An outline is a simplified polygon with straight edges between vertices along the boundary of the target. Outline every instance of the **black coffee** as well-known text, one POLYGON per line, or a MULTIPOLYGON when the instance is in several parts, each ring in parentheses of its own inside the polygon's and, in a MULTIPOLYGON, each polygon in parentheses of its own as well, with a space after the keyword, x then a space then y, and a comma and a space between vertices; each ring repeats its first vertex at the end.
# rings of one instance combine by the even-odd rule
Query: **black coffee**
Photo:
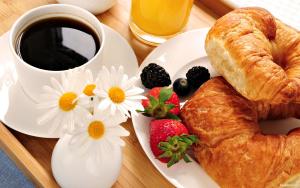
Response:
POLYGON ((56 17, 58 18, 50 18, 38 21, 30 25, 22 32, 18 38, 16 46, 16 50, 19 56, 27 63, 33 66, 41 69, 57 71, 60 70, 65 70, 80 66, 92 58, 96 54, 100 47, 100 41, 95 31, 85 24, 70 18, 56 17))

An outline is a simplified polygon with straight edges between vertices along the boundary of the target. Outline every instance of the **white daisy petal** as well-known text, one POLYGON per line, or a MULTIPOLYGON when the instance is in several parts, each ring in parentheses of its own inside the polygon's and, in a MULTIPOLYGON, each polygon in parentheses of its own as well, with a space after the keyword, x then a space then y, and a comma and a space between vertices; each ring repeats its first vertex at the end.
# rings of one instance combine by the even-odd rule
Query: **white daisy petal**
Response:
MULTIPOLYGON (((58 114, 54 119, 51 125, 49 130, 48 131, 50 134, 55 133, 61 125, 62 117, 61 119, 61 114, 58 114)), ((61 131, 58 131, 60 136, 62 136, 60 132, 61 131)))
POLYGON ((43 109, 57 107, 58 105, 58 101, 57 101, 51 100, 53 101, 49 101, 36 104, 36 107, 39 109, 43 109))
POLYGON ((108 69, 104 66, 103 65, 101 72, 102 76, 100 78, 102 86, 105 90, 109 90, 107 89, 110 88, 111 84, 110 86, 110 80, 111 82, 110 77, 110 73, 108 69))
POLYGON ((113 116, 107 116, 110 118, 102 119, 100 120, 106 125, 104 126, 111 127, 121 126, 119 125, 127 120, 127 117, 122 114, 123 113, 117 112, 116 112, 115 116, 111 117, 113 116))
POLYGON ((50 94, 50 93, 55 95, 59 97, 61 94, 62 93, 58 91, 53 89, 53 88, 50 87, 46 85, 45 86, 44 85, 42 89, 45 91, 45 92, 50 94))
POLYGON ((79 106, 74 110, 74 114, 75 114, 77 115, 73 118, 76 120, 76 123, 82 125, 84 122, 81 120, 89 117, 87 116, 91 116, 90 112, 85 108, 84 108, 80 106, 79 106))
POLYGON ((128 109, 127 109, 121 104, 122 105, 118 105, 118 109, 124 114, 128 117, 130 118, 130 113, 129 115, 128 109))
POLYGON ((46 101, 53 100, 58 101, 59 97, 58 95, 51 93, 43 93, 40 95, 40 99, 44 101, 46 101))
POLYGON ((109 99, 105 99, 101 101, 98 106, 98 109, 103 110, 107 109, 108 108, 110 104, 110 100, 109 99))
POLYGON ((121 81, 121 88, 125 88, 125 86, 127 83, 128 79, 128 75, 124 74, 121 81))
POLYGON ((75 118, 74 113, 71 112, 68 119, 68 125, 70 128, 65 131, 70 131, 74 130, 75 126, 75 118))
POLYGON ((69 85, 68 81, 66 77, 66 74, 64 73, 62 74, 61 75, 62 87, 66 89, 68 89, 69 85))
POLYGON ((107 118, 110 116, 107 116, 108 109, 107 111, 107 109, 103 110, 96 105, 94 110, 93 117, 96 119, 100 119, 107 118))
POLYGON ((124 88, 122 89, 127 90, 130 88, 135 84, 138 79, 137 77, 133 77, 129 79, 125 85, 124 83, 124 88))
POLYGON ((119 66, 117 75, 118 74, 119 75, 123 75, 124 73, 124 67, 122 65, 120 66, 119 66))
POLYGON ((70 126, 70 119, 71 113, 64 113, 62 120, 60 129, 62 134, 64 133, 68 133, 72 131, 73 131, 72 126, 71 124, 70 126))
POLYGON ((126 91, 126 93, 125 91, 126 96, 131 96, 140 94, 144 93, 144 90, 140 88, 136 87, 135 87, 131 89, 126 91))
POLYGON ((132 110, 143 109, 143 107, 141 103, 137 101, 126 100, 122 103, 127 107, 128 110, 132 110))
POLYGON ((64 90, 62 86, 55 78, 51 77, 50 80, 51 83, 54 88, 61 93, 64 93, 64 90))
POLYGON ((118 85, 118 81, 117 83, 118 79, 118 77, 117 72, 114 66, 112 66, 111 69, 110 75, 110 79, 112 83, 112 85, 118 85))
POLYGON ((135 96, 130 96, 126 97, 126 99, 133 100, 141 100, 146 99, 148 98, 142 95, 133 95, 135 96))
POLYGON ((111 122, 111 117, 109 115, 109 111, 107 110, 102 111, 98 110, 98 112, 95 112, 98 114, 94 114, 95 119, 98 120, 102 121, 106 126, 106 122, 111 122), (102 113, 99 113, 100 112, 102 113))
POLYGON ((88 107, 90 105, 91 101, 91 97, 84 95, 80 95, 78 98, 77 103, 78 105, 88 107))
POLYGON ((108 91, 108 90, 110 87, 110 83, 111 81, 109 77, 105 77, 104 75, 99 78, 99 83, 97 85, 99 88, 101 86, 102 89, 106 91, 108 91))
POLYGON ((96 84, 99 83, 99 82, 101 75, 99 71, 95 79, 94 80, 94 81, 96 84))
POLYGON ((108 97, 108 93, 103 90, 104 89, 96 88, 94 91, 95 95, 96 95, 102 98, 108 97))
POLYGON ((115 115, 116 111, 116 109, 117 109, 115 104, 111 104, 110 107, 111 107, 110 110, 111 115, 115 115))
POLYGON ((131 116, 132 117, 139 115, 139 113, 135 110, 130 110, 131 116))
POLYGON ((121 146, 125 146, 126 144, 121 138, 116 136, 113 136, 108 140, 112 143, 110 144, 121 146))
POLYGON ((88 83, 89 82, 93 82, 93 75, 91 71, 92 70, 87 69, 85 73, 87 74, 88 83))
POLYGON ((70 149, 71 149, 81 155, 85 155, 86 154, 90 151, 92 150, 90 149, 94 147, 91 147, 92 143, 90 142, 88 138, 82 135, 82 137, 78 137, 80 138, 72 145, 70 143, 70 149))
POLYGON ((54 108, 52 109, 47 112, 42 116, 37 119, 37 124, 39 125, 43 125, 48 122, 55 117, 58 113, 59 112, 57 108, 54 108))
POLYGON ((119 67, 115 76, 116 78, 116 85, 120 85, 122 81, 123 77, 124 75, 125 77, 124 73, 124 69, 123 66, 119 66, 119 67))
MULTIPOLYGON (((89 101, 88 97, 84 98, 82 92, 87 83, 93 83, 93 77, 91 71, 80 68, 75 69, 69 70, 66 74, 62 74, 60 82, 54 78, 50 78, 51 86, 43 86, 43 92, 41 95, 41 102, 36 106, 40 109, 49 109, 50 111, 46 114, 42 114, 42 116, 37 119, 39 123, 45 123, 53 119, 51 126, 48 130, 58 131, 63 133, 68 132, 79 126, 83 126, 86 118, 87 120, 90 113, 89 110, 93 111, 93 106, 98 104, 98 100, 93 101, 89 101), (74 92, 79 96, 76 100, 77 104, 76 104, 75 108, 69 111, 65 111, 61 110, 59 106, 59 102, 60 98, 66 92, 74 92)), ((109 71, 103 68, 103 72, 109 76, 109 71)), ((108 107, 110 103, 106 104, 103 104, 108 107)), ((108 96, 104 96, 104 98, 108 96)))
POLYGON ((107 130, 107 134, 113 136, 120 136, 118 137, 128 136, 130 135, 129 131, 127 131, 124 127, 120 126, 115 126, 117 127, 112 127, 108 129, 107 130))
POLYGON ((81 144, 84 140, 85 138, 86 140, 86 133, 85 135, 86 129, 80 129, 82 130, 75 132, 77 133, 73 133, 71 138, 69 142, 70 145, 72 145, 76 144, 77 146, 81 144))

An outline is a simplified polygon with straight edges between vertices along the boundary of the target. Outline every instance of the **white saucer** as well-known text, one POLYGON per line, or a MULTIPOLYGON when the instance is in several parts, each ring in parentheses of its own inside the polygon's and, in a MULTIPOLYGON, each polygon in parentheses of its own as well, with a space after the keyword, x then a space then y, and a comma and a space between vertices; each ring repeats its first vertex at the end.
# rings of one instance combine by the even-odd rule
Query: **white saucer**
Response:
MULTIPOLYGON (((212 77, 217 76, 216 72, 212 67, 207 57, 204 47, 204 43, 208 28, 195 30, 181 34, 159 46, 149 54, 140 67, 138 72, 140 74, 143 68, 151 62, 159 60, 158 64, 165 68, 171 77, 172 81, 180 77, 185 77, 186 72, 193 66, 200 65, 208 68, 212 77)), ((200 188, 216 188, 218 186, 206 173, 197 162, 186 163, 181 161, 170 168, 167 168, 166 164, 162 163, 154 157, 150 148, 149 139, 149 123, 151 119, 141 115, 139 115, 132 118, 134 128, 138 139, 143 149, 150 160, 160 173, 176 187, 193 188, 195 187, 200 188)), ((290 130, 296 127, 300 127, 300 120, 291 118, 282 120, 261 122, 260 124, 263 132, 267 134, 286 133, 290 130)), ((137 85, 143 88, 143 87, 139 79, 137 85)))
MULTIPOLYGON (((18 76, 14 70, 13 61, 8 43, 8 32, 0 37, 0 120, 9 127, 17 131, 33 136, 49 138, 58 138, 58 133, 56 132, 50 134, 48 131, 49 127, 46 125, 39 126, 36 122, 37 117, 44 113, 44 111, 37 111, 35 103, 26 96, 20 86, 18 80, 18 76)), ((126 73, 130 76, 134 76, 138 69, 138 63, 135 55, 132 49, 125 39, 119 34, 107 26, 103 25, 105 34, 107 39, 102 62, 103 64, 109 67, 113 65, 116 66, 123 65, 126 73)))

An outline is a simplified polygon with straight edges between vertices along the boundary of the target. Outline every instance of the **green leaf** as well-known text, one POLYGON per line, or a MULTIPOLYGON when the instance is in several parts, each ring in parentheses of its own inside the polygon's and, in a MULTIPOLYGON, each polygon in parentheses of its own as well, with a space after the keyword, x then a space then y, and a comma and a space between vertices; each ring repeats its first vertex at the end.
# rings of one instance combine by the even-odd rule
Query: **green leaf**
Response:
POLYGON ((174 141, 175 139, 174 138, 175 136, 172 137, 168 136, 167 141, 167 143, 171 144, 169 145, 174 145, 174 141))
POLYGON ((192 135, 182 134, 180 135, 168 136, 166 140, 168 141, 164 142, 160 142, 158 145, 158 146, 164 153, 158 157, 168 157, 169 159, 167 166, 170 167, 175 164, 182 159, 186 162, 192 162, 188 156, 187 157, 186 152, 198 139, 196 135, 192 135))
POLYGON ((188 144, 188 145, 192 145, 193 143, 193 141, 187 137, 181 137, 183 141, 184 142, 188 144))
POLYGON ((144 113, 146 111, 144 110, 136 110, 136 112, 140 113, 144 113))
POLYGON ((170 99, 171 96, 173 92, 171 88, 162 88, 159 95, 159 102, 162 103, 163 103, 169 99, 170 99))
POLYGON ((171 145, 167 142, 160 142, 158 145, 159 149, 166 151, 166 149, 170 150, 171 149, 171 145))
POLYGON ((141 113, 145 116, 148 117, 152 117, 150 114, 146 113, 141 113))
POLYGON ((182 120, 177 116, 171 113, 168 113, 167 116, 168 118, 180 121, 182 120))
POLYGON ((159 146, 159 149, 163 151, 169 151, 169 148, 163 146, 159 146))
POLYGON ((183 157, 184 161, 188 163, 188 162, 192 162, 186 154, 184 154, 183 157))
POLYGON ((176 155, 172 155, 171 159, 170 160, 167 164, 167 166, 168 168, 175 164, 177 162, 176 159, 176 155))
POLYGON ((173 153, 170 151, 166 151, 157 158, 168 158, 172 157, 173 153))
POLYGON ((167 109, 167 111, 169 111, 175 107, 175 105, 173 104, 167 104, 165 105, 167 109))
POLYGON ((198 137, 195 135, 189 135, 188 138, 194 143, 196 143, 198 141, 198 137))
POLYGON ((151 105, 153 108, 157 106, 159 103, 159 102, 155 97, 151 96, 149 96, 149 100, 151 105))

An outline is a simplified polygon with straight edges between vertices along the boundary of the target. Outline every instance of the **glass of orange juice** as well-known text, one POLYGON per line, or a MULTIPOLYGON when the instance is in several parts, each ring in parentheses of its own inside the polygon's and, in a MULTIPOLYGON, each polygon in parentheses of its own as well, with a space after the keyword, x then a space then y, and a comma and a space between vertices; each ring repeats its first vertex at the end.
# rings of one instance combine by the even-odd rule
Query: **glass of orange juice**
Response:
POLYGON ((188 20, 193 3, 193 0, 132 0, 131 9, 131 17, 129 25, 134 35, 140 40, 148 44, 153 45, 157 45, 161 43, 172 37, 182 31, 186 24, 188 20))

